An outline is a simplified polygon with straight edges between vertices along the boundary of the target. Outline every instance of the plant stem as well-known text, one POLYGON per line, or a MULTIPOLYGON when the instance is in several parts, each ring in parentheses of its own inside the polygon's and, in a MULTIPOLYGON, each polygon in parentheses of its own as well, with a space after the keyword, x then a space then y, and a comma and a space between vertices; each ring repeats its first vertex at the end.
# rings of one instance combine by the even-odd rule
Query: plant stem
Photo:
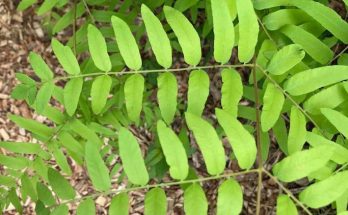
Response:
POLYGON ((293 199, 293 201, 303 209, 308 215, 312 215, 312 214, 307 207, 294 196, 290 190, 285 187, 282 183, 278 181, 278 179, 271 174, 271 173, 264 169, 263 172, 267 175, 276 183, 277 183, 280 188, 286 193, 287 193, 288 196, 293 199))
POLYGON ((254 84, 253 89, 254 87, 255 103, 256 123, 256 135, 257 153, 258 173, 258 181, 257 194, 256 215, 260 214, 261 205, 261 201, 262 181, 262 176, 263 170, 262 172, 263 167, 262 154, 261 135, 260 122, 260 107, 259 94, 258 83, 256 77, 256 62, 254 59, 254 66, 252 69, 253 80, 254 84))
POLYGON ((53 208, 63 204, 66 204, 83 200, 87 198, 95 198, 102 195, 114 195, 125 192, 137 191, 138 190, 154 188, 159 187, 163 187, 179 185, 193 183, 198 183, 207 181, 220 179, 224 178, 235 177, 241 175, 249 174, 258 172, 260 170, 256 169, 250 169, 252 170, 248 170, 240 172, 232 173, 228 173, 220 175, 208 177, 189 180, 170 182, 155 184, 136 187, 127 188, 123 189, 116 189, 110 190, 103 192, 98 192, 93 194, 70 200, 57 204, 51 206, 48 208, 53 208))
POLYGON ((92 73, 76 75, 72 76, 63 76, 54 78, 53 81, 65 80, 68 79, 80 77, 90 77, 94 76, 105 75, 106 74, 120 76, 118 75, 138 74, 156 73, 173 72, 189 71, 195 69, 204 69, 223 68, 229 68, 248 67, 254 67, 254 64, 239 64, 237 65, 214 65, 206 66, 188 67, 184 68, 166 69, 145 70, 133 71, 110 72, 107 73, 103 72, 92 73))

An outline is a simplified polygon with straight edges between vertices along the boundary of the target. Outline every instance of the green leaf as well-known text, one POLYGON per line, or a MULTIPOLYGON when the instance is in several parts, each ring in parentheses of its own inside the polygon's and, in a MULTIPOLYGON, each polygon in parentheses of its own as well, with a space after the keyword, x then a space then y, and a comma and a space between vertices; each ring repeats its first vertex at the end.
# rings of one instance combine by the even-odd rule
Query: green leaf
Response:
POLYGON ((291 1, 291 4, 299 8, 304 11, 310 16, 318 22, 325 28, 330 32, 337 38, 344 42, 346 45, 348 42, 348 23, 339 16, 333 9, 318 2, 313 1, 293 0, 295 1, 291 1))
POLYGON ((236 0, 237 9, 239 24, 239 31, 238 54, 238 58, 241 62, 246 63, 251 60, 253 56, 255 51, 255 47, 257 43, 259 30, 259 26, 256 14, 254 10, 253 5, 251 0, 236 0))
POLYGON ((305 53, 302 48, 302 46, 296 44, 293 44, 282 47, 279 51, 274 54, 267 67, 267 69, 271 74, 276 75, 281 75, 283 74, 292 68, 300 62, 301 62, 304 57, 305 57, 305 53))
POLYGON ((299 9, 279 9, 281 10, 277 10, 274 12, 270 13, 263 17, 263 22, 267 29, 272 30, 277 30, 285 25, 289 24, 298 25, 304 23, 308 21, 312 21, 312 18, 309 16, 303 11, 299 9))
POLYGON ((90 129, 79 120, 77 119, 75 119, 69 122, 69 124, 70 128, 76 133, 78 134, 83 138, 93 143, 98 145, 99 147, 102 146, 103 143, 93 130, 90 129))
POLYGON ((236 180, 231 178, 225 181, 220 185, 218 189, 217 206, 217 215, 237 215, 241 213, 243 205, 243 195, 241 186, 240 186, 236 180))
POLYGON ((170 167, 170 174, 174 179, 183 180, 187 178, 189 168, 188 164, 188 160, 185 149, 183 144, 175 133, 171 128, 167 127, 163 121, 159 120, 157 123, 157 130, 160 143, 167 163, 170 167))
POLYGON ((68 215, 69 213, 69 209, 67 205, 60 205, 56 207, 50 214, 51 215, 68 215))
POLYGON ((322 146, 324 145, 333 149, 334 152, 332 158, 330 159, 338 164, 344 164, 348 162, 348 149, 341 145, 331 141, 319 135, 312 132, 307 132, 306 139, 306 140, 311 146, 316 147, 322 146))
POLYGON ((141 13, 146 29, 149 41, 157 61, 162 67, 167 68, 171 67, 172 63, 172 51, 169 39, 160 21, 145 4, 142 4, 141 9, 141 13))
POLYGON ((120 18, 116 16, 112 16, 111 21, 114 32, 116 39, 117 44, 121 54, 127 66, 128 67, 133 70, 138 70, 141 68, 142 62, 138 47, 135 39, 127 23, 120 18))
POLYGON ((76 77, 78 78, 73 78, 69 80, 66 84, 64 88, 64 106, 68 115, 73 116, 77 108, 81 92, 82 92, 83 82, 83 78, 81 77, 76 77))
MULTIPOLYGON (((72 172, 68 163, 67 159, 62 150, 55 145, 53 150, 52 151, 54 157, 56 162, 61 169, 65 174, 70 175, 72 174, 72 172)), ((55 141, 54 143, 56 143, 55 141)))
POLYGON ((281 113, 282 108, 285 100, 283 93, 273 84, 268 82, 263 99, 263 106, 261 116, 261 121, 262 131, 265 132, 267 131, 274 126, 278 119, 281 113))
POLYGON ((200 117, 186 111, 185 115, 186 121, 189 128, 192 132, 202 153, 209 175, 218 175, 224 171, 225 163, 225 155, 223 146, 213 126, 211 125, 200 117))
POLYGON ((343 171, 336 174, 326 179, 309 186, 305 190, 300 193, 299 197, 301 202, 308 206, 312 208, 319 208, 328 205, 337 199, 348 190, 348 183, 346 183, 348 180, 348 171, 343 171))
POLYGON ((175 113, 177 109, 177 99, 178 89, 176 76, 169 72, 167 74, 167 72, 158 76, 157 80, 158 86, 157 96, 158 102, 162 117, 164 120, 168 125, 172 122, 175 115, 175 113))
POLYGON ((55 34, 62 31, 74 22, 75 16, 76 18, 76 19, 80 17, 84 14, 86 9, 84 4, 85 3, 81 2, 76 5, 76 16, 75 13, 75 9, 74 7, 70 7, 71 9, 58 19, 54 25, 52 29, 52 33, 55 34))
POLYGON ((57 195, 60 199, 67 200, 73 199, 75 196, 75 191, 68 181, 58 172, 55 170, 49 167, 48 174, 49 183, 53 190, 57 195))
POLYGON ((348 117, 341 113, 335 110, 330 109, 326 108, 322 108, 321 111, 323 115, 327 118, 332 125, 334 125, 337 130, 347 138, 348 138, 348 126, 347 128, 348 122, 348 117))
POLYGON ((332 58, 334 54, 329 47, 320 40, 315 36, 302 28, 295 25, 287 25, 283 27, 280 31, 293 41, 293 42, 302 46, 306 53, 310 56, 316 61, 322 64, 327 64, 332 58))
POLYGON ((127 111, 129 119, 133 121, 137 124, 139 123, 140 115, 142 108, 143 97, 144 89, 144 81, 145 83, 144 77, 140 74, 134 74, 127 78, 127 79, 124 85, 124 90, 126 106, 127 111))
POLYGON ((93 199, 89 198, 87 198, 81 202, 77 208, 76 213, 76 215, 95 215, 96 213, 95 203, 94 203, 93 199))
POLYGON ((40 144, 36 143, 17 142, 0 142, 0 148, 3 148, 9 151, 16 153, 27 154, 38 154, 42 152, 43 151, 40 146, 40 144))
POLYGON ((88 33, 87 33, 89 52, 90 50, 91 57, 96 67, 101 70, 107 72, 111 70, 112 65, 107 51, 107 47, 106 42, 101 32, 94 26, 90 24, 88 26, 88 33))
POLYGON ((54 83, 52 82, 47 82, 43 84, 39 90, 35 100, 35 110, 40 114, 42 114, 45 110, 45 109, 48 105, 52 95, 54 88, 54 83))
POLYGON ((51 70, 42 58, 41 56, 33 52, 30 52, 29 57, 29 61, 36 75, 43 81, 48 81, 52 79, 53 79, 53 73, 51 70))
POLYGON ((250 169, 254 163, 256 158, 256 152, 257 152, 255 140, 253 136, 249 133, 237 119, 230 114, 223 110, 215 108, 215 113, 219 123, 224 130, 227 136, 236 157, 239 165, 243 169, 250 169))
POLYGON ((202 215, 206 215, 208 211, 208 205, 206 197, 202 187, 198 184, 195 183, 185 189, 184 196, 184 210, 186 215, 198 215, 196 214, 202 215))
POLYGON ((50 206, 55 204, 56 202, 51 192, 47 186, 39 182, 38 182, 36 186, 38 197, 39 200, 43 202, 46 206, 50 206))
POLYGON ((284 182, 290 182, 295 181, 307 176, 311 173, 321 168, 326 165, 333 155, 333 151, 331 147, 325 146, 320 146, 307 150, 305 150, 296 152, 277 163, 273 168, 273 172, 276 177, 280 180, 284 182))
POLYGON ((236 117, 237 116, 238 108, 239 101, 241 100, 243 93, 243 86, 242 82, 241 77, 237 71, 233 69, 223 69, 221 73, 222 80, 221 95, 221 104, 223 109, 227 112, 236 117))
POLYGON ((91 89, 91 95, 92 109, 95 114, 97 114, 101 113, 105 105, 111 89, 112 81, 111 77, 107 75, 101 75, 103 76, 99 76, 93 81, 91 89))
POLYGON ((98 146, 93 142, 88 141, 86 144, 85 149, 85 160, 87 168, 88 174, 90 178, 95 189, 96 189, 100 191, 105 191, 109 190, 111 186, 111 182, 109 176, 109 171, 104 162, 99 152, 98 146))
POLYGON ((234 44, 234 35, 235 35, 233 23, 231 20, 230 12, 227 3, 227 1, 211 0, 211 5, 213 21, 214 41, 214 57, 216 61, 223 64, 227 62, 231 58, 232 51, 234 44))
POLYGON ((286 84, 285 89, 287 91, 292 95, 296 96, 305 94, 316 90, 323 87, 348 79, 348 75, 347 70, 348 70, 348 66, 336 65, 330 66, 319 67, 312 69, 307 70, 296 74, 289 78, 286 84))
POLYGON ((59 0, 45 0, 39 8, 37 12, 37 15, 41 16, 42 15, 45 13, 49 12, 54 7, 58 4, 59 0))
POLYGON ((144 214, 147 215, 166 215, 167 209, 167 201, 165 193, 163 189, 157 187, 152 189, 148 192, 146 193, 145 198, 145 205, 144 214))
POLYGON ((82 157, 84 156, 84 149, 83 147, 72 135, 65 131, 61 131, 58 135, 59 141, 65 148, 77 154, 82 157))
POLYGON ((23 11, 37 2, 37 0, 21 0, 17 7, 18 12, 19 11, 23 11))
POLYGON ((30 160, 24 157, 14 157, 1 154, 0 155, 0 164, 9 168, 17 170, 20 170, 28 167, 29 165, 30 160))
POLYGON ((289 196, 282 194, 277 197, 277 207, 276 211, 277 215, 298 215, 298 212, 296 206, 290 198, 289 196))
POLYGON ((201 70, 195 70, 190 73, 188 85, 188 91, 187 112, 189 112, 198 115, 196 116, 201 116, 205 106, 209 93, 209 81, 210 83, 209 77, 205 71, 201 70))
POLYGON ((112 198, 111 203, 109 209, 109 215, 128 215, 129 213, 129 199, 127 193, 120 193, 112 198))
POLYGON ((22 214, 23 208, 19 198, 16 192, 16 189, 15 188, 11 188, 8 192, 8 199, 15 208, 18 213, 19 211, 19 214, 22 214))
POLYGON ((195 29, 186 17, 182 13, 177 10, 173 8, 168 6, 164 6, 164 13, 167 21, 177 37, 183 53, 185 61, 192 66, 196 66, 200 61, 202 53, 201 52, 201 48, 200 39, 195 29))
POLYGON ((54 53, 56 56, 59 62, 63 67, 66 72, 71 75, 76 75, 80 73, 80 68, 77 60, 73 52, 69 46, 65 46, 55 39, 52 39, 51 45, 54 53))
POLYGON ((316 114, 316 115, 321 113, 320 110, 322 108, 330 108, 332 109, 338 106, 342 103, 347 99, 347 93, 344 88, 344 86, 348 86, 348 84, 344 83, 339 83, 322 90, 308 98, 304 103, 303 106, 306 111, 312 114, 316 114))
POLYGON ((19 126, 37 135, 38 135, 46 140, 52 135, 53 135, 54 131, 52 128, 50 128, 43 124, 31 119, 27 119, 19 116, 13 115, 9 115, 8 118, 19 126))
POLYGON ((290 126, 287 146, 289 154, 293 154, 293 153, 301 150, 305 142, 306 134, 306 120, 304 116, 300 110, 295 106, 292 106, 290 116, 290 126))
POLYGON ((125 172, 128 177, 129 181, 137 185, 143 185, 147 184, 149 180, 149 176, 143 159, 139 145, 136 139, 130 131, 123 127, 121 127, 119 131, 119 152, 125 172))
POLYGON ((27 175, 28 174, 23 174, 23 176, 21 178, 21 187, 22 185, 21 189, 27 194, 25 195, 29 195, 32 201, 37 201, 38 196, 37 193, 37 192, 32 182, 27 175))

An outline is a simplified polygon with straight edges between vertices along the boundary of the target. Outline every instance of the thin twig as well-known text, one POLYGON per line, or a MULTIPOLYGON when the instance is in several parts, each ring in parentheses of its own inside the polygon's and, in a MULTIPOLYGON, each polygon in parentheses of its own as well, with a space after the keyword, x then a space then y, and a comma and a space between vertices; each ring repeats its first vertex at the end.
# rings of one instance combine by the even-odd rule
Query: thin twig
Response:
POLYGON ((329 65, 333 62, 343 54, 345 53, 346 50, 347 52, 348 46, 346 46, 343 50, 334 57, 328 64, 329 65))
POLYGON ((312 214, 307 207, 294 196, 291 191, 284 186, 280 181, 269 172, 267 170, 263 169, 263 172, 267 175, 276 183, 277 183, 280 188, 286 193, 287 193, 288 196, 293 199, 293 201, 301 207, 308 215, 312 215, 312 214))
POLYGON ((82 0, 83 3, 85 8, 91 19, 94 24, 96 23, 96 21, 89 8, 85 0, 82 0))
POLYGON ((77 0, 74 0, 73 5, 74 15, 73 30, 73 45, 74 55, 76 56, 77 51, 76 50, 76 33, 77 17, 77 0))
POLYGON ((199 183, 212 180, 216 180, 224 178, 236 177, 236 176, 248 174, 255 173, 259 171, 258 169, 250 169, 252 170, 248 170, 240 172, 234 173, 230 173, 214 176, 196 179, 180 181, 155 184, 136 187, 127 188, 123 189, 116 189, 110 190, 103 192, 99 192, 89 195, 78 198, 77 198, 63 202, 60 204, 56 204, 49 207, 49 208, 53 208, 58 206, 62 204, 66 204, 83 200, 87 198, 95 198, 102 195, 114 195, 125 192, 128 192, 140 190, 153 188, 160 187, 165 187, 178 185, 194 183, 199 183))

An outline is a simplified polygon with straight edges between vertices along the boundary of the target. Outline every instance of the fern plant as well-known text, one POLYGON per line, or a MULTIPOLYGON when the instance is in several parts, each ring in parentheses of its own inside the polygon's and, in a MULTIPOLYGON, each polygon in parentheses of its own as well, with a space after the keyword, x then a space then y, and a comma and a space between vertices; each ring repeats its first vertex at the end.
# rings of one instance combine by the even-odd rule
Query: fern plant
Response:
POLYGON ((8 116, 13 122, 32 133, 33 137, 44 144, 7 142, 0 142, 0 147, 12 153, 0 156, 0 162, 7 172, 0 177, 2 199, 0 203, 3 209, 12 204, 21 214, 23 203, 29 198, 36 203, 36 214, 69 214, 69 203, 78 203, 77 214, 96 214, 94 199, 102 194, 112 196, 108 214, 129 214, 129 191, 147 190, 144 202, 144 214, 166 214, 167 206, 165 187, 184 184, 184 210, 186 214, 207 214, 209 205, 201 184, 207 181, 219 180, 216 208, 211 210, 215 214, 241 214, 243 206, 243 190, 236 177, 253 173, 258 175, 256 214, 261 214, 261 200, 263 177, 268 177, 276 183, 283 192, 277 199, 276 214, 314 214, 313 209, 334 205, 338 214, 346 214, 348 185, 347 112, 348 75, 347 55, 341 53, 336 56, 330 48, 340 42, 346 44, 348 40, 348 24, 324 3, 307 0, 246 0, 224 1, 210 0, 213 34, 213 56, 216 64, 201 65, 202 57, 201 39, 195 28, 182 12, 170 6, 163 6, 164 16, 168 26, 163 24, 150 8, 143 4, 140 11, 150 46, 157 62, 163 68, 146 70, 135 38, 129 25, 120 17, 112 16, 110 21, 122 62, 112 61, 108 51, 107 41, 98 27, 92 24, 87 25, 87 45, 92 61, 80 65, 73 50, 55 39, 51 40, 54 53, 67 75, 55 77, 52 71, 38 54, 30 53, 29 60, 35 73, 40 78, 39 83, 22 73, 16 74, 21 83, 13 90, 12 97, 24 100, 39 114, 48 118, 54 127, 15 115, 8 116), (73 172, 68 161, 70 157, 78 165, 85 168, 95 191, 81 198, 67 179, 73 172), (219 73, 222 81, 220 107, 216 107, 212 117, 207 118, 204 113, 209 93, 210 79, 208 73, 219 73), (172 47, 175 43, 167 36, 169 31, 173 31, 188 67, 172 68, 172 47), (263 164, 268 160, 271 131, 280 149, 285 156, 272 167, 263 164), (186 102, 178 102, 178 82, 175 73, 189 73, 186 102), (193 152, 202 155, 208 177, 196 176, 190 158, 193 152), (305 177, 311 184, 297 195, 293 194, 284 183, 294 182, 305 177), (157 105, 151 99, 151 74, 156 74, 157 105), (145 129, 153 135, 154 142, 148 146, 140 134, 139 129, 145 129), (236 158, 240 171, 234 172, 226 168, 226 161, 236 158), (238 63, 230 63, 233 47, 238 49, 238 63), (248 82, 244 82, 238 70, 251 71, 248 82), (233 154, 228 155, 221 138, 227 138, 233 154), (49 103, 53 99, 65 107, 63 112, 49 103), (120 189, 117 185, 123 181, 127 181, 127 187, 120 189), (60 168, 53 168, 49 163, 53 159, 60 168), (168 171, 172 181, 166 181, 163 177, 168 171), (178 129, 173 120, 178 120, 180 125, 178 129), (128 68, 119 71, 124 64, 128 68), (331 65, 338 58, 337 65, 331 65), (95 66, 100 72, 93 72, 95 66), (193 138, 189 141, 189 132, 193 138))

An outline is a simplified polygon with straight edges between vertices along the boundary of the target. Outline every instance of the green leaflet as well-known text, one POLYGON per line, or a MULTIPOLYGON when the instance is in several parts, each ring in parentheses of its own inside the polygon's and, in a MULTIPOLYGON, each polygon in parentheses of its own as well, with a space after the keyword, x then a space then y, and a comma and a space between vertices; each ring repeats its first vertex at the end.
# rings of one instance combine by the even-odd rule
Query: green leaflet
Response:
POLYGON ((53 73, 51 70, 42 58, 41 56, 33 52, 30 52, 29 57, 29 61, 36 75, 43 81, 48 81, 52 79, 53 79, 53 73))
POLYGON ((204 160, 206 164, 207 170, 210 175, 216 175, 220 174, 224 171, 225 163, 225 155, 223 146, 213 126, 206 121, 200 117, 196 115, 186 111, 185 115, 186 121, 189 128, 192 132, 202 153, 204 160))
POLYGON ((7 150, 15 153, 28 154, 39 154, 43 152, 43 149, 41 149, 40 144, 36 143, 17 142, 0 142, 0 148, 3 148, 7 150))
POLYGON ((238 108, 239 101, 241 100, 243 93, 243 86, 241 78, 238 72, 234 69, 223 69, 221 73, 222 80, 221 95, 221 104, 223 109, 227 112, 236 117, 237 116, 238 108))
POLYGON ((208 211, 208 205, 206 197, 204 192, 202 188, 199 184, 195 183, 185 189, 184 196, 184 210, 186 215, 198 215, 196 214, 202 215, 206 215, 208 211))
POLYGON ((67 132, 65 131, 61 131, 58 135, 59 141, 65 148, 73 152, 82 157, 84 156, 84 149, 82 145, 71 135, 67 132))
POLYGON ((288 151, 289 154, 293 154, 293 153, 301 150, 305 142, 306 132, 306 120, 304 116, 300 110, 295 106, 292 106, 290 116, 290 127, 289 132, 287 145, 288 151))
POLYGON ((17 170, 20 170, 28 167, 30 163, 30 160, 24 157, 16 157, 8 156, 0 154, 0 164, 9 168, 17 170))
POLYGON ((172 51, 169 39, 160 21, 145 4, 142 4, 141 8, 141 12, 142 16, 146 29, 149 41, 151 45, 153 51, 156 57, 157 62, 158 62, 162 67, 167 68, 171 67, 172 63, 172 51))
POLYGON ((280 180, 284 182, 290 182, 295 181, 307 176, 311 173, 325 166, 327 162, 332 158, 333 152, 332 148, 327 146, 320 146, 307 150, 299 151, 292 154, 282 160, 276 164, 273 168, 273 172, 276 177, 280 180))
POLYGON ((237 215, 241 213, 243 205, 243 194, 241 186, 240 186, 236 180, 231 178, 225 181, 220 185, 218 189, 217 206, 217 215, 237 215))
POLYGON ((318 2, 313 1, 293 0, 295 1, 291 1, 291 4, 301 9, 318 22, 325 28, 329 31, 337 38, 346 44, 348 43, 348 23, 341 18, 334 10, 318 2))
POLYGON ((167 21, 170 26, 174 32, 178 40, 183 52, 185 61, 189 64, 195 66, 200 63, 201 55, 201 48, 200 39, 194 27, 189 21, 182 13, 177 10, 173 8, 168 6, 164 6, 164 13, 167 21))
POLYGON ((133 70, 138 70, 141 68, 142 62, 138 47, 135 39, 127 23, 120 18, 116 16, 112 16, 111 21, 114 32, 116 39, 117 44, 120 51, 121 55, 125 62, 127 66, 128 67, 133 70))
POLYGON ((64 99, 64 106, 69 116, 73 116, 77 108, 79 100, 83 85, 83 78, 81 77, 76 77, 78 78, 73 78, 69 80, 66 84, 64 88, 64 95, 63 93, 64 99))
POLYGON ((292 44, 282 47, 279 51, 274 54, 267 67, 267 69, 271 74, 276 75, 281 75, 288 71, 289 70, 302 61, 302 60, 305 56, 305 52, 303 51, 302 46, 296 44, 292 44))
MULTIPOLYGON (((37 192, 32 182, 32 180, 30 180, 27 174, 23 174, 23 176, 21 178, 21 182, 22 198, 24 201, 23 192, 26 195, 30 196, 31 200, 33 201, 37 201, 38 195, 37 197, 37 192)), ((14 180, 14 184, 16 183, 14 180)))
POLYGON ((56 202, 54 198, 50 189, 45 185, 39 182, 36 185, 37 195, 38 193, 38 199, 43 202, 46 206, 50 206, 55 204, 56 202))
POLYGON ((127 78, 127 79, 124 85, 124 90, 126 106, 127 111, 129 119, 136 123, 137 124, 139 123, 140 115, 142 108, 143 97, 144 89, 144 81, 145 83, 144 77, 140 74, 134 74, 127 78))
POLYGON ((83 138, 98 145, 99 147, 103 144, 99 137, 98 137, 94 131, 90 129, 80 121, 77 119, 73 119, 75 120, 70 121, 69 125, 72 130, 78 134, 83 138))
POLYGON ((18 12, 19 11, 23 11, 37 2, 37 0, 21 0, 17 7, 18 12))
POLYGON ((52 39, 51 45, 54 53, 56 56, 59 62, 67 73, 72 75, 76 75, 80 73, 80 68, 77 60, 73 52, 69 46, 65 46, 55 39, 52 39))
POLYGON ((348 117, 341 113, 335 110, 330 109, 326 108, 322 108, 321 111, 321 112, 329 121, 332 125, 334 125, 337 130, 347 138, 348 138, 348 117))
POLYGON ((257 151, 254 137, 250 134, 236 118, 224 111, 220 109, 215 109, 215 113, 219 123, 224 130, 226 134, 231 145, 238 162, 239 166, 243 169, 250 169, 254 163, 256 158, 256 153, 257 151))
POLYGON ((167 163, 170 167, 169 171, 171 176, 175 179, 182 180, 186 179, 189 170, 188 161, 186 153, 184 146, 178 137, 175 133, 171 128, 167 127, 163 121, 159 120, 157 123, 157 131, 160 143, 167 163))
POLYGON ((348 162, 348 149, 347 149, 343 146, 327 139, 319 135, 312 132, 307 132, 306 136, 306 140, 311 146, 316 147, 322 146, 324 145, 333 149, 334 152, 332 158, 330 159, 338 164, 346 164, 344 163, 348 162))
POLYGON ((53 190, 57 195, 60 199, 67 200, 73 199, 75 196, 75 191, 68 181, 58 172, 55 170, 49 167, 48 174, 49 183, 53 190))
POLYGON ((107 51, 107 47, 106 42, 101 32, 93 25, 89 24, 88 27, 87 37, 88 41, 88 45, 91 57, 96 67, 101 70, 107 72, 111 70, 112 65, 107 51))
POLYGON ((253 56, 255 51, 255 47, 257 43, 259 30, 259 26, 257 18, 251 0, 236 0, 237 9, 239 24, 239 31, 238 54, 238 58, 241 62, 246 63, 251 60, 253 56))
POLYGON ((332 109, 338 106, 342 103, 347 99, 347 93, 345 92, 344 85, 348 85, 343 83, 339 83, 322 90, 308 98, 304 103, 303 106, 306 111, 312 114, 320 114, 320 109, 323 108, 330 108, 332 109))
POLYGON ((39 136, 45 140, 47 140, 49 139, 52 134, 53 136, 54 130, 51 128, 50 128, 43 124, 31 119, 27 119, 19 116, 13 115, 9 115, 8 118, 19 126, 39 136))
POLYGON ((167 201, 165 193, 163 189, 157 187, 152 189, 148 192, 146 193, 144 203, 145 203, 144 214, 147 215, 166 215, 167 207, 167 201))
POLYGON ((93 81, 91 89, 91 97, 92 109, 95 114, 97 114, 101 113, 106 103, 107 99, 108 98, 112 83, 112 80, 110 76, 106 75, 101 75, 103 76, 99 76, 93 81))
POLYGON ((120 193, 112 198, 111 203, 109 207, 109 215, 128 215, 129 213, 129 198, 127 193, 120 193))
POLYGON ((277 215, 298 215, 298 212, 296 206, 290 198, 290 197, 284 194, 282 194, 278 196, 277 201, 277 207, 276 211, 277 215))
POLYGON ((254 8, 258 10, 268 9, 270 8, 282 6, 288 6, 292 0, 256 0, 258 1, 254 1, 254 8))
POLYGON ((234 45, 234 35, 235 35, 233 23, 231 20, 230 12, 226 0, 221 1, 217 0, 211 0, 211 5, 213 21, 214 41, 214 57, 217 62, 224 64, 230 59, 232 53, 232 49, 234 45))
POLYGON ((301 202, 308 206, 312 208, 317 208, 325 206, 338 199, 341 195, 345 193, 348 188, 348 183, 346 183, 348 180, 348 171, 343 171, 336 174, 322 181, 313 184, 308 187, 300 193, 299 197, 301 202))
POLYGON ((188 85, 187 112, 189 112, 198 115, 196 116, 201 116, 205 106, 209 93, 209 81, 210 83, 209 77, 205 71, 201 70, 195 70, 190 73, 188 85))
POLYGON ((35 110, 40 114, 42 114, 45 110, 48 105, 52 95, 54 88, 54 83, 52 82, 47 82, 43 84, 39 90, 35 100, 35 110))
POLYGON ((325 66, 307 70, 296 74, 291 77, 287 82, 285 86, 285 90, 289 92, 292 95, 302 95, 316 90, 323 87, 348 79, 348 75, 347 70, 348 70, 348 66, 336 65, 332 66, 325 66))
POLYGON ((158 102, 162 117, 164 120, 168 125, 172 122, 175 115, 175 113, 177 109, 177 99, 178 89, 176 76, 169 72, 167 73, 168 72, 161 74, 160 74, 157 79, 158 88, 157 95, 158 102))
POLYGON ((299 9, 279 9, 281 10, 277 10, 274 12, 270 13, 263 17, 263 22, 267 29, 272 30, 277 30, 283 26, 289 24, 298 25, 308 21, 312 21, 312 18, 309 16, 303 11, 299 9))
POLYGON ((109 176, 109 171, 104 162, 99 152, 98 146, 95 142, 88 141, 85 146, 85 160, 88 174, 92 182, 93 186, 96 190, 103 191, 109 190, 111 186, 111 182, 109 176))
MULTIPOLYGON (((55 145, 53 151, 52 149, 52 153, 56 162, 61 169, 61 171, 70 176, 72 174, 71 169, 68 163, 67 159, 61 149, 56 146, 58 145, 55 145)), ((57 144, 57 142, 54 142, 54 144, 57 144)))
POLYGON ((130 131, 123 127, 121 127, 119 131, 119 152, 122 162, 124 170, 130 182, 136 185, 145 185, 149 182, 149 177, 140 149, 139 145, 136 139, 130 131))
POLYGON ((334 54, 329 47, 320 40, 315 36, 304 29, 300 27, 293 25, 287 25, 280 29, 281 32, 289 38, 295 43, 301 45, 308 55, 310 56, 316 61, 324 65, 328 63, 332 58, 334 54))
POLYGON ((95 203, 94 203, 93 199, 89 198, 88 198, 80 202, 79 206, 78 206, 76 211, 76 215, 95 215, 96 213, 95 203))
POLYGON ((261 123, 262 131, 265 132, 272 128, 274 126, 278 119, 281 113, 282 108, 285 100, 283 93, 273 84, 268 82, 263 99, 263 106, 261 116, 261 123))
POLYGON ((86 9, 84 4, 85 3, 81 2, 76 5, 76 17, 75 15, 75 11, 73 7, 67 12, 57 20, 52 29, 52 33, 55 34, 62 31, 74 22, 74 17, 78 18, 82 16, 85 12, 86 9))
POLYGON ((69 213, 69 209, 67 205, 60 205, 58 206, 53 210, 52 211, 50 214, 51 215, 68 215, 69 213))
POLYGON ((37 12, 38 13, 36 14, 40 16, 49 11, 55 6, 58 4, 59 0, 45 0, 39 8, 37 12))

